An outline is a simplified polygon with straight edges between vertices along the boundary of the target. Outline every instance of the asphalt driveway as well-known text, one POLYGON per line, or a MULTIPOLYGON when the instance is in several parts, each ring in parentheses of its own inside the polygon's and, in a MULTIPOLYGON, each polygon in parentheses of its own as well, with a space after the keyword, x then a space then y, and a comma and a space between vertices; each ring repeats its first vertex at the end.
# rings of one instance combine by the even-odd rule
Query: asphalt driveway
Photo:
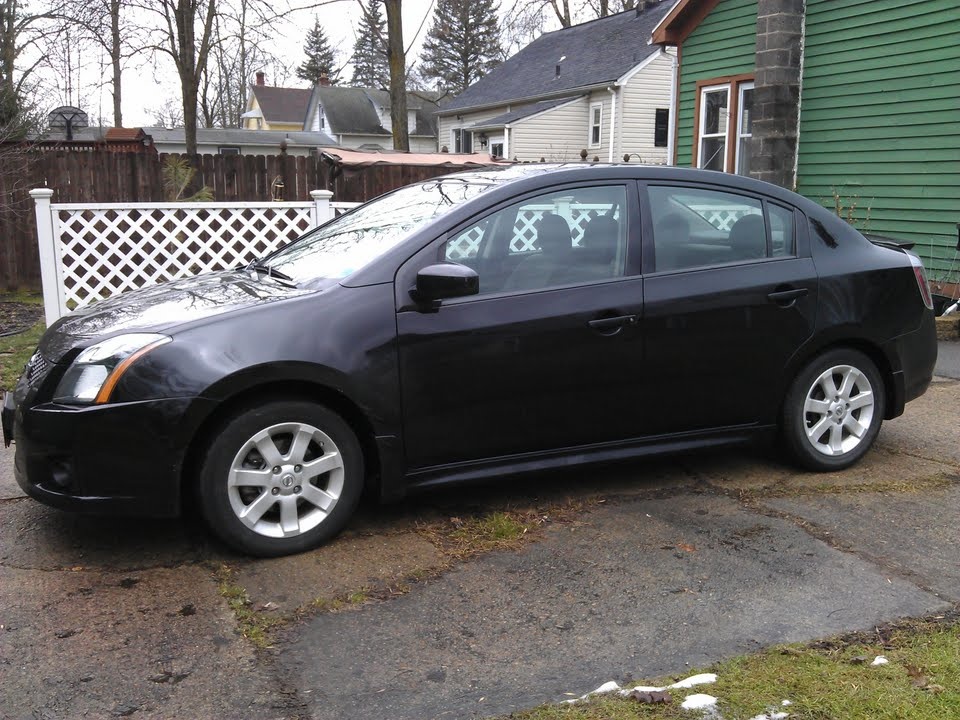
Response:
POLYGON ((340 539, 310 554, 269 561, 247 561, 216 545, 194 522, 145 522, 73 517, 24 499, 9 477, 10 451, 0 459, 0 718, 149 717, 343 718, 480 718, 584 693, 604 682, 672 673, 776 642, 813 638, 905 616, 940 612, 960 602, 956 549, 960 543, 960 381, 940 380, 898 420, 885 424, 877 447, 859 466, 843 473, 814 475, 799 472, 762 452, 703 454, 491 486, 482 490, 437 492, 388 509, 368 509, 340 539), (441 530, 504 509, 536 518, 535 528, 517 550, 462 555, 452 551, 441 530))

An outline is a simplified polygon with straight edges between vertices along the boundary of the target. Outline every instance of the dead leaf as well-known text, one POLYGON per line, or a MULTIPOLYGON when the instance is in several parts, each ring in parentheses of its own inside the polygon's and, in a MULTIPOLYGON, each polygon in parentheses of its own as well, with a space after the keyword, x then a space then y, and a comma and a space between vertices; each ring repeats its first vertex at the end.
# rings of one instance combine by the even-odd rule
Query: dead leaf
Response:
POLYGON ((669 693, 661 691, 646 691, 632 690, 627 696, 628 698, 644 704, 667 704, 673 701, 669 693))
POLYGON ((675 546, 679 549, 685 552, 691 553, 696 551, 695 546, 685 543, 679 543, 675 546))
POLYGON ((269 601, 260 606, 260 611, 273 611, 279 609, 279 604, 269 601))
POLYGON ((929 684, 923 689, 931 693, 935 694, 939 694, 945 692, 945 688, 938 684, 929 684))
POLYGON ((858 665, 866 663, 870 658, 865 655, 860 655, 854 657, 849 660, 850 664, 858 665))

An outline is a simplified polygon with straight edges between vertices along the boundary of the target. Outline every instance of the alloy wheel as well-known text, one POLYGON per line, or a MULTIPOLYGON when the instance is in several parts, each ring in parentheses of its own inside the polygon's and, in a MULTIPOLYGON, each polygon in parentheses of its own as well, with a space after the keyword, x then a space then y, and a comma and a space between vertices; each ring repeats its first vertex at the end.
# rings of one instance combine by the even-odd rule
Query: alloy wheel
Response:
POLYGON ((803 411, 803 428, 807 441, 819 453, 833 457, 843 456, 858 447, 870 429, 874 420, 875 400, 873 387, 865 374, 853 365, 837 365, 826 370, 817 377, 807 391, 803 411))

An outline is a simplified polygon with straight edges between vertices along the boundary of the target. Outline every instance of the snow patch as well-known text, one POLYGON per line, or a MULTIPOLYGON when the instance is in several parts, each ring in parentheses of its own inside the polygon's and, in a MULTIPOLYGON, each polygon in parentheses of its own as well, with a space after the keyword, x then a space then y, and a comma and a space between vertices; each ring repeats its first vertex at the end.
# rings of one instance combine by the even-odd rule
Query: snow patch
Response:
POLYGON ((786 699, 781 702, 781 706, 786 707, 792 705, 792 701, 786 699))
POLYGON ((877 656, 871 664, 871 666, 876 666, 888 664, 889 662, 885 656, 877 656))
POLYGON ((789 713, 783 712, 772 712, 758 715, 749 720, 783 720, 788 717, 789 717, 789 713))
POLYGON ((586 700, 592 695, 609 693, 615 691, 621 690, 619 685, 614 681, 608 681, 593 691, 587 693, 577 698, 569 699, 564 701, 565 703, 572 704, 586 700))
POLYGON ((717 675, 712 673, 701 674, 695 675, 667 686, 667 689, 688 689, 698 685, 715 683, 717 680, 717 675))
POLYGON ((693 710, 710 708, 716 705, 717 698, 707 694, 698 693, 688 696, 681 705, 682 709, 693 710))

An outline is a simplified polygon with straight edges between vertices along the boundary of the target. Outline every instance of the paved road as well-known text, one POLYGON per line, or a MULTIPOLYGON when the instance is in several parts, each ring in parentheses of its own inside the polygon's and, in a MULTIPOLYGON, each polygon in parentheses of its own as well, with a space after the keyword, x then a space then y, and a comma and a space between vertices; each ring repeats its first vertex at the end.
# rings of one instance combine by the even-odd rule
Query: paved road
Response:
MULTIPOLYGON (((960 601, 956 548, 960 543, 960 381, 939 381, 898 420, 885 424, 877 447, 854 470, 828 475, 803 474, 759 452, 697 455, 465 491, 439 492, 389 509, 366 510, 345 536, 313 553, 268 562, 238 558, 216 544, 193 522, 151 522, 82 518, 56 512, 24 498, 0 473, 0 718, 220 717, 273 718, 481 718, 585 692, 605 681, 657 676, 773 643, 862 628, 901 616, 939 612, 960 601), (583 510, 562 522, 546 518, 543 533, 518 552, 497 552, 456 563, 415 526, 504 509, 549 509, 587 499, 583 510), (218 581, 247 593, 259 616, 292 618, 261 651, 239 635, 235 617, 218 591, 218 581), (382 599, 340 612, 319 612, 315 601, 348 597, 360 590, 382 599)), ((10 452, 0 455, 0 468, 10 466, 10 452)))

